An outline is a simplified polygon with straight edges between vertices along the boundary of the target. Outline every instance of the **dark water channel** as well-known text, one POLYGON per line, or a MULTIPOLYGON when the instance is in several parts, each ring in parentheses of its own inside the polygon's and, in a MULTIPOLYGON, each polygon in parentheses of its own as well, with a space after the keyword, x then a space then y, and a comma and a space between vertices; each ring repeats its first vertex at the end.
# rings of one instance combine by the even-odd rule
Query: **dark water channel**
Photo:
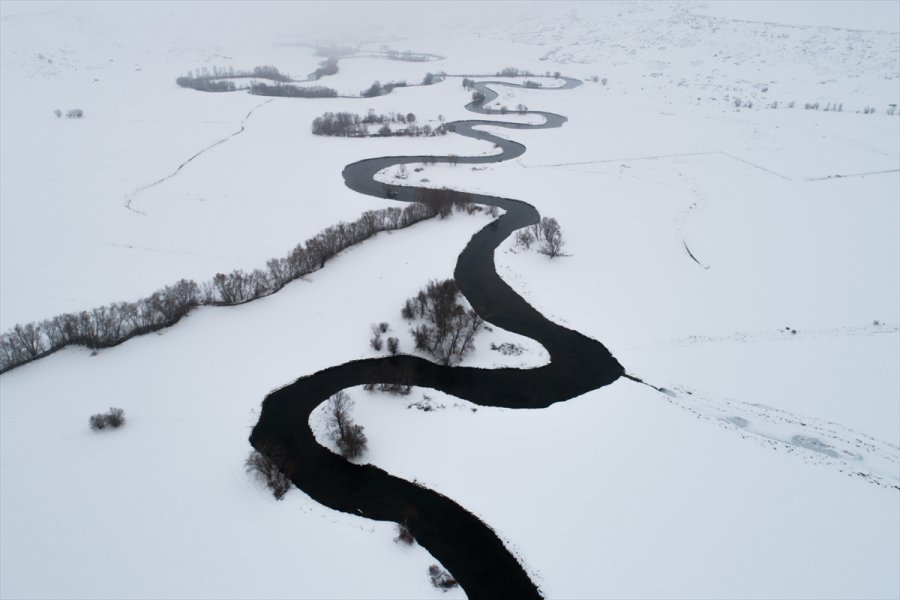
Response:
MULTIPOLYGON (((601 343, 550 321, 514 292, 496 273, 493 251, 515 230, 540 221, 536 208, 515 199, 455 192, 453 197, 501 207, 506 213, 474 235, 459 256, 454 274, 459 289, 484 319, 494 325, 536 340, 549 351, 551 363, 535 369, 482 369, 467 367, 444 367, 416 357, 405 355, 348 362, 301 378, 265 397, 259 422, 254 428, 249 441, 258 448, 272 442, 284 448, 293 460, 292 482, 316 501, 332 509, 377 520, 405 523, 418 541, 456 578, 470 598, 541 598, 540 591, 490 527, 448 497, 391 475, 375 466, 353 464, 318 444, 308 423, 311 412, 333 394, 345 388, 364 384, 374 371, 384 383, 403 383, 402 378, 416 386, 433 388, 483 406, 536 409, 564 401, 609 384, 623 374, 623 368, 601 343)), ((472 157, 408 156, 367 159, 347 166, 343 172, 346 185, 359 193, 411 202, 418 200, 418 188, 383 184, 374 180, 375 173, 389 166, 423 162, 471 164, 501 162, 523 155, 526 146, 474 128, 481 124, 518 130, 562 127, 567 118, 552 113, 527 111, 545 117, 544 124, 532 125, 483 120, 458 121, 451 124, 457 134, 496 143, 502 151, 499 155, 472 157)), ((469 110, 483 114, 500 114, 482 106, 498 96, 489 86, 514 84, 482 82, 475 85, 487 97, 484 103, 466 105, 469 110)), ((581 83, 567 78, 564 86, 543 91, 572 89, 581 83)), ((503 490, 485 490, 499 495, 503 490)))

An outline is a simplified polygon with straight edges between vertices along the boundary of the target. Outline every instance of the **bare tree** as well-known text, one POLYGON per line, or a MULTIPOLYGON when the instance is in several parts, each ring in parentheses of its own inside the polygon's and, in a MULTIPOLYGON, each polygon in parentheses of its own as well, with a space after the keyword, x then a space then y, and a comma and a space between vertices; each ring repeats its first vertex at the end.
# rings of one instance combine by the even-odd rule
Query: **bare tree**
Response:
POLYGON ((540 252, 552 258, 562 255, 562 248, 565 243, 562 234, 561 228, 555 218, 549 217, 543 217, 540 222, 541 240, 540 252))
POLYGON ((364 453, 367 447, 367 439, 362 426, 354 424, 351 417, 352 409, 354 405, 353 401, 345 391, 339 391, 329 399, 327 409, 329 435, 336 444, 341 454, 346 458, 350 459, 359 457, 364 453))

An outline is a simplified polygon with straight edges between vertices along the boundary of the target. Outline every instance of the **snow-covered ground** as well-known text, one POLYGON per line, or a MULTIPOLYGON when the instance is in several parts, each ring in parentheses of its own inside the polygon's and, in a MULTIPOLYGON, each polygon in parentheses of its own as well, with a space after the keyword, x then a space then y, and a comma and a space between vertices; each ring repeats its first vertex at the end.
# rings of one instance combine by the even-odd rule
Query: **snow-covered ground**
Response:
MULTIPOLYGON (((496 254, 497 269, 510 285, 550 318, 604 342, 629 372, 664 392, 627 380, 542 411, 484 409, 426 388, 404 397, 350 389, 371 445, 366 461, 447 494, 496 529, 548 597, 900 597, 900 376, 900 119, 884 111, 900 101, 900 38, 895 1, 809 8, 807 3, 634 4, 488 4, 476 10, 389 4, 376 10, 352 3, 364 50, 389 46, 447 57, 427 64, 352 57, 319 83, 353 94, 377 80, 419 82, 426 72, 493 73, 507 66, 606 79, 564 91, 499 88, 498 103, 564 114, 569 123, 556 130, 497 131, 529 148, 517 161, 487 166, 425 166, 403 182, 478 191, 526 200, 563 226, 568 256, 554 260, 507 242, 496 254), (811 102, 843 104, 843 112, 802 109, 811 102)), ((412 347, 398 308, 430 279, 451 277, 457 254, 488 218, 458 214, 369 240, 271 297, 241 307, 200 309, 173 328, 98 353, 72 348, 0 376, 0 597, 452 597, 430 588, 427 551, 393 543, 394 527, 324 509, 295 489, 279 504, 243 472, 247 440, 264 394, 302 375, 375 352, 368 347, 369 324, 387 320, 405 352, 412 347), (86 418, 111 406, 125 408, 128 424, 119 431, 91 433, 86 418)), ((456 78, 371 99, 268 99, 240 93, 206 94, 176 87, 174 78, 198 67, 272 65, 301 79, 322 59, 295 42, 349 34, 339 12, 322 6, 264 4, 237 29, 234 4, 204 23, 205 5, 2 3, 0 7, 0 328, 140 296, 183 277, 205 280, 218 271, 257 268, 325 227, 392 203, 359 196, 345 189, 340 171, 349 162, 381 154, 492 154, 493 146, 461 138, 334 139, 311 136, 309 122, 325 111, 413 112, 421 119, 477 119, 463 108, 469 97, 456 78), (85 110, 81 120, 54 117, 55 108, 85 110)), ((535 343, 496 329, 480 336, 467 365, 540 365, 547 356, 535 343), (489 344, 522 343, 523 355, 502 357, 489 344)))

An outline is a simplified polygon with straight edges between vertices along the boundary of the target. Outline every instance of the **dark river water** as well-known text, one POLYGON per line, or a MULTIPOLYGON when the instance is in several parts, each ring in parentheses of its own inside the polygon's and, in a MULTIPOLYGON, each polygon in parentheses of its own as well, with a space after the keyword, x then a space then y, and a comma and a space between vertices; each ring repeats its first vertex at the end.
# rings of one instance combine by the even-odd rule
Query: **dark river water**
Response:
MULTIPOLYGON (((541 592, 491 528, 448 497, 392 475, 374 466, 353 464, 318 444, 309 425, 309 416, 315 408, 341 389, 364 384, 372 372, 380 373, 379 382, 400 383, 403 376, 415 386, 433 388, 483 406, 529 409, 540 409, 612 383, 623 374, 623 368, 600 342, 550 321, 514 292, 496 273, 493 251, 515 230, 539 222, 540 216, 535 208, 515 199, 455 192, 452 197, 500 207, 507 212, 474 235, 459 255, 454 276, 461 292, 484 319, 495 326, 535 339, 549 351, 551 363, 534 369, 487 369, 441 366, 411 355, 353 361, 302 377, 265 397, 259 422, 254 428, 249 441, 258 448, 274 442, 285 449, 293 461, 292 482, 316 501, 330 508, 371 519, 405 523, 417 540, 455 577, 470 598, 540 598, 541 592)), ((416 187, 387 185, 374 181, 374 175, 384 168, 405 163, 431 162, 488 163, 510 160, 524 154, 526 146, 475 128, 486 125, 511 129, 537 129, 561 127, 567 118, 552 113, 527 111, 544 117, 544 124, 530 125, 484 120, 470 120, 451 123, 457 134, 496 143, 503 152, 490 156, 468 157, 413 156, 372 158, 348 165, 343 172, 347 187, 363 194, 412 202, 419 198, 416 187)), ((490 87, 513 84, 482 82, 475 85, 486 97, 485 103, 471 103, 465 108, 480 114, 500 114, 482 106, 498 96, 490 87)), ((565 86, 542 90, 559 94, 580 84, 576 79, 564 79, 565 86)), ((535 514, 534 519, 551 518, 556 507, 547 507, 548 515, 535 514)), ((484 493, 503 494, 502 488, 484 493)))

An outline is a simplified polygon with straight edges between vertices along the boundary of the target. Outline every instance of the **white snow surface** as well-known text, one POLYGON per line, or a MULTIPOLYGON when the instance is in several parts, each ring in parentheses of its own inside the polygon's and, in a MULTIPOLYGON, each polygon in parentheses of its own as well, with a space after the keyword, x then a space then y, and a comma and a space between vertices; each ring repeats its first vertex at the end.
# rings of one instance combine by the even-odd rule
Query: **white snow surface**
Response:
MULTIPOLYGON (((178 88, 173 79, 197 67, 274 65, 300 79, 322 60, 302 43, 328 38, 375 51, 382 45, 445 56, 440 62, 410 63, 367 57, 341 60, 339 73, 316 82, 353 95, 377 80, 419 82, 426 72, 491 74, 507 66, 606 80, 563 91, 499 88, 498 104, 561 113, 570 119, 560 130, 492 130, 529 148, 517 161, 483 166, 423 165, 402 183, 450 187, 525 200, 562 224, 568 255, 554 260, 506 241, 495 257, 500 276, 548 317, 603 342, 632 374, 662 391, 626 379, 545 410, 486 409, 426 388, 402 397, 353 388, 354 418, 366 428, 370 450, 363 460, 446 494, 491 525, 549 598, 647 597, 892 598, 900 597, 900 205, 900 118, 884 111, 900 101, 900 40, 896 3, 620 3, 344 4, 226 4, 188 3, 4 3, 0 4, 0 328, 143 296, 182 277, 204 280, 218 272, 261 267, 327 226, 394 203, 360 196, 345 189, 340 171, 350 162, 379 155, 494 153, 492 145, 461 138, 334 139, 311 136, 309 124, 324 111, 414 112, 421 120, 482 118, 462 109, 470 97, 456 78, 371 99, 267 99, 242 92, 211 94, 178 88), (55 118, 55 109, 83 108, 83 119, 55 118), (811 102, 843 104, 843 111, 803 110, 811 102)), ((295 488, 279 503, 244 473, 248 435, 267 392, 328 366, 378 354, 368 347, 369 325, 387 320, 405 352, 413 345, 398 308, 430 279, 451 277, 458 253, 488 217, 457 214, 371 239, 272 296, 240 307, 199 309, 175 327, 96 353, 73 347, 0 376, 0 598, 178 598, 197 597, 416 598, 465 596, 432 589, 425 570, 435 560, 419 546, 398 546, 394 526, 324 509, 295 488), (123 407, 128 421, 120 431, 90 432, 86 419, 110 406, 123 407)), ((495 328, 480 335, 466 364, 484 367, 540 365, 549 358, 537 343, 495 328), (521 344, 520 356, 501 356, 489 344, 521 344)), ((510 113, 497 120, 536 122, 510 113)))

